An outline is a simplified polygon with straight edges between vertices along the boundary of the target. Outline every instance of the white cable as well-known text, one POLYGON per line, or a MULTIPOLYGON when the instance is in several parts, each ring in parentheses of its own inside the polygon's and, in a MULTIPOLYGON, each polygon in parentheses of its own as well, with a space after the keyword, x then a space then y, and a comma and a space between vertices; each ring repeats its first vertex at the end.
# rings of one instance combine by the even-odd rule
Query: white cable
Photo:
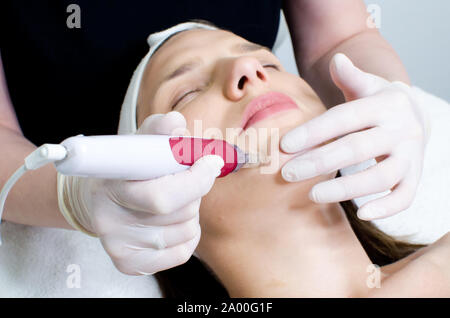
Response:
MULTIPOLYGON (((38 148, 25 158, 25 163, 17 170, 14 173, 8 180, 3 187, 0 193, 0 225, 1 223, 3 211, 7 196, 9 192, 16 182, 24 175, 26 171, 31 170, 35 170, 47 164, 64 159, 67 155, 67 151, 65 147, 61 145, 57 144, 45 144, 38 148)), ((1 231, 0 232, 0 245, 2 244, 1 231)))
MULTIPOLYGON (((1 192, 0 193, 0 224, 2 223, 1 222, 4 206, 7 196, 9 192, 13 186, 27 170, 24 164, 19 169, 17 169, 15 173, 11 176, 4 186, 1 192)), ((1 230, 0 233, 0 246, 2 243, 1 234, 1 230)))

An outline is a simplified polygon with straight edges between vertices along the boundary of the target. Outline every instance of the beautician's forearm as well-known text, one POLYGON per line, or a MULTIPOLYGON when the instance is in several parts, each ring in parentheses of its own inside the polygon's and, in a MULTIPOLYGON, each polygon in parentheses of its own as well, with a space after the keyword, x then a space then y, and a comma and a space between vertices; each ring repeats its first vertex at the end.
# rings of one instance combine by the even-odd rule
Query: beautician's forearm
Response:
POLYGON ((318 94, 327 107, 330 107, 344 102, 344 98, 342 94, 334 84, 331 79, 329 71, 329 64, 332 57, 337 53, 344 53, 353 61, 356 66, 367 72, 375 74, 385 78, 391 81, 398 80, 409 84, 410 82, 407 72, 400 59, 394 50, 384 38, 374 29, 368 29, 368 30, 357 34, 347 39, 331 49, 311 64, 302 63, 297 56, 297 62, 302 71, 301 75, 312 87, 318 94))
MULTIPOLYGON (((15 184, 7 198, 2 219, 11 222, 28 225, 65 228, 71 228, 62 215, 59 210, 57 202, 56 181, 56 170, 52 165, 48 165, 40 169, 28 172, 15 184)), ((19 133, 15 130, 0 124, 0 141, 2 155, 0 157, 0 187, 2 187, 10 176, 22 165, 25 157, 33 151, 36 147, 19 133)))

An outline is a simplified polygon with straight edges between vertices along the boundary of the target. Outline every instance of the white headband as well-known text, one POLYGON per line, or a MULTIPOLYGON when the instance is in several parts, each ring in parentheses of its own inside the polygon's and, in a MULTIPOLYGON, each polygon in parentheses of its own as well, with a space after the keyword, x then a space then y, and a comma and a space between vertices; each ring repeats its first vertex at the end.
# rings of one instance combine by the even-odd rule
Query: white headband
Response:
POLYGON ((149 60, 154 53, 168 38, 177 33, 188 30, 195 29, 201 29, 216 30, 217 28, 206 24, 194 22, 185 22, 187 23, 182 23, 167 29, 163 31, 151 34, 147 39, 147 41, 150 47, 149 51, 139 64, 137 68, 134 72, 130 83, 126 93, 120 114, 120 118, 118 130, 118 134, 134 134, 137 130, 137 126, 136 109, 142 77, 147 64, 149 60))

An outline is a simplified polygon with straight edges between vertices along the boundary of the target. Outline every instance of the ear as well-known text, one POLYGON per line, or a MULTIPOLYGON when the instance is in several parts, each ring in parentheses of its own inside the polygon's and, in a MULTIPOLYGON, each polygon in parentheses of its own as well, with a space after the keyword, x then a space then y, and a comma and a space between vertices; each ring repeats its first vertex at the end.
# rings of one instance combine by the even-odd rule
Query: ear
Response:
POLYGON ((346 101, 349 101, 365 97, 372 95, 390 83, 386 80, 380 77, 363 71, 356 67, 347 56, 341 53, 337 53, 330 61, 330 74, 332 79, 335 84, 343 93, 346 101))

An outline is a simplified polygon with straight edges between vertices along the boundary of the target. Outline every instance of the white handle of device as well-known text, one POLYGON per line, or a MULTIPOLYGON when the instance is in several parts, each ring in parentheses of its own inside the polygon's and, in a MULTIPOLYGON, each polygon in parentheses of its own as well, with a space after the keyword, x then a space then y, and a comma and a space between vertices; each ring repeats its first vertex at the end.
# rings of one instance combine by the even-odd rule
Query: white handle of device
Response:
POLYGON ((56 169, 62 174, 76 176, 87 176, 96 178, 111 179, 142 180, 151 179, 178 172, 188 169, 189 165, 183 165, 177 162, 173 156, 169 141, 172 136, 164 135, 124 135, 102 136, 92 136, 86 137, 80 134, 79 136, 71 137, 61 143, 67 150, 67 155, 65 159, 55 162, 56 169))

